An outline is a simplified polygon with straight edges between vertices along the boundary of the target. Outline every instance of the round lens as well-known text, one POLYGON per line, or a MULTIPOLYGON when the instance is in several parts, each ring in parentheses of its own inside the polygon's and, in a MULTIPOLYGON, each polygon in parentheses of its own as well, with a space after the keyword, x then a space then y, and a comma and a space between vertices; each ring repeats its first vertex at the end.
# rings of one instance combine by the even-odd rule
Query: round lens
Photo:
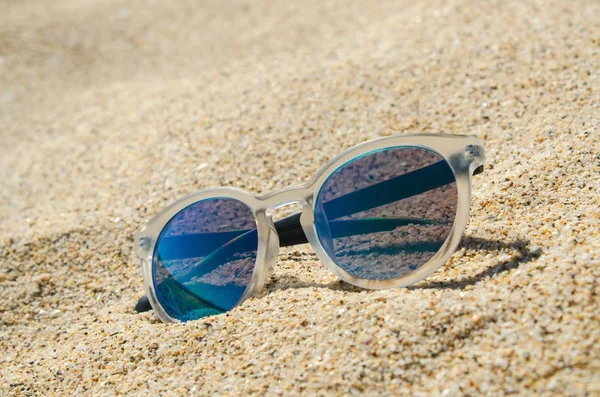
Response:
POLYGON ((161 232, 155 247, 152 270, 156 296, 164 309, 171 317, 184 321, 222 313, 231 309, 239 301, 250 281, 257 255, 258 237, 255 218, 251 209, 245 204, 235 199, 221 197, 206 199, 195 203, 178 212, 166 225, 161 232))
POLYGON ((394 147, 368 153, 352 160, 341 166, 328 178, 319 191, 315 204, 315 226, 320 242, 331 259, 341 268, 353 276, 361 279, 382 280, 402 277, 418 269, 430 260, 440 249, 451 231, 456 213, 458 196, 455 178, 451 167, 440 155, 427 149, 410 147, 394 147))

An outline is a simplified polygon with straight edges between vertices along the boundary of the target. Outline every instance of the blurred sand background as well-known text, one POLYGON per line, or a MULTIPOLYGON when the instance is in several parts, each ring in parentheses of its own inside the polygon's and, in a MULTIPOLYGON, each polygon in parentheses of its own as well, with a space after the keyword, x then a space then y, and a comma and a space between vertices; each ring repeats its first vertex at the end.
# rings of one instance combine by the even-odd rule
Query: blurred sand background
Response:
POLYGON ((317 395, 500 395, 508 393, 558 395, 598 395, 600 391, 599 257, 600 253, 600 3, 596 1, 377 1, 73 1, 0 0, 0 395, 220 394, 317 395), (284 250, 266 290, 230 313, 185 324, 161 324, 152 313, 136 314, 132 308, 143 291, 140 267, 133 253, 132 233, 168 203, 203 187, 226 185, 260 193, 304 181, 341 150, 376 136, 418 132, 472 133, 485 139, 489 166, 474 182, 471 217, 463 244, 451 260, 432 277, 409 289, 365 292, 335 280, 305 245, 284 250))

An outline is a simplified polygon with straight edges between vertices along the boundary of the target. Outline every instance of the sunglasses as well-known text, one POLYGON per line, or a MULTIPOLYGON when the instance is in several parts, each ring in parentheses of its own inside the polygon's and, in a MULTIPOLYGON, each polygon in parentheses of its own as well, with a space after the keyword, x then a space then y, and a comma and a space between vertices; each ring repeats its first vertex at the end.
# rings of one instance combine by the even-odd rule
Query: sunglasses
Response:
POLYGON ((341 279, 353 285, 368 289, 384 289, 411 285, 427 277, 444 264, 459 244, 468 219, 471 189, 471 176, 483 172, 483 142, 477 137, 439 134, 417 134, 379 138, 348 149, 325 165, 309 183, 286 188, 261 196, 254 196, 236 188, 217 188, 203 190, 176 201, 153 218, 136 234, 137 254, 141 260, 146 295, 135 305, 138 312, 152 309, 162 321, 186 321, 226 312, 239 305, 262 288, 271 274, 280 247, 309 243, 325 266, 341 279), (271 217, 277 208, 297 202, 303 207, 301 212, 274 222, 271 217))

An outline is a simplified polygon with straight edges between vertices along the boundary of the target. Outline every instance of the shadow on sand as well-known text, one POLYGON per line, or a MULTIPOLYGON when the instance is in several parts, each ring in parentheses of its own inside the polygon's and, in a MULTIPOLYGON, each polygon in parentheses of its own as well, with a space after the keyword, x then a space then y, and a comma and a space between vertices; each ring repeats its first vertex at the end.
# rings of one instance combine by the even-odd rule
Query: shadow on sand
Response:
MULTIPOLYGON (((518 268, 522 264, 527 263, 540 257, 542 253, 541 249, 537 248, 532 250, 530 247, 530 242, 526 240, 504 241, 487 239, 474 237, 464 237, 459 247, 471 251, 496 252, 503 249, 516 250, 518 255, 508 260, 498 262, 475 275, 455 281, 427 281, 427 279, 413 286, 407 287, 409 289, 463 289, 469 285, 473 285, 488 277, 518 268)), ((363 289, 354 286, 340 280, 330 283, 319 283, 302 281, 293 276, 287 275, 280 275, 267 284, 266 291, 283 290, 293 288, 302 288, 311 287, 353 292, 363 291, 363 289)))

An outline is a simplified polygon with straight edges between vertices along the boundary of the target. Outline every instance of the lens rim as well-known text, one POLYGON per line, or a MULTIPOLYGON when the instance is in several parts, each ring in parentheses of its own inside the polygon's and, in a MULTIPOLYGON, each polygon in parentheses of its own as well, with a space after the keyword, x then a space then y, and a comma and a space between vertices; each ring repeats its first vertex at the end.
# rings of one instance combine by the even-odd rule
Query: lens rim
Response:
MULTIPOLYGON (((413 135, 412 140, 405 136, 385 138, 368 142, 350 149, 335 158, 320 172, 312 183, 314 194, 311 199, 309 210, 302 214, 303 228, 309 242, 323 264, 339 278, 351 284, 361 288, 378 290, 402 287, 414 284, 430 275, 443 265, 457 248, 467 224, 469 213, 471 191, 470 184, 471 173, 480 161, 466 161, 462 155, 465 149, 464 141, 455 138, 466 138, 462 136, 423 134, 417 140, 413 135), (319 194, 329 178, 342 166, 369 153, 384 150, 390 148, 415 148, 427 150, 436 154, 449 165, 455 177, 457 193, 457 209, 452 229, 438 252, 427 262, 415 271, 404 276, 382 280, 367 279, 354 276, 336 264, 334 259, 330 257, 321 243, 316 227, 315 220, 319 194)), ((476 142, 478 138, 470 137, 476 142)))
MULTIPOLYGON (((443 156, 443 155, 429 148, 409 146, 390 146, 363 153, 354 157, 340 165, 332 172, 328 174, 328 176, 320 186, 315 196, 313 210, 315 214, 315 219, 317 218, 317 214, 320 197, 324 192, 324 189, 329 181, 334 177, 334 175, 345 167, 362 158, 382 152, 394 150, 419 150, 428 152, 437 156, 440 160, 445 162, 450 169, 453 168, 443 156)), ((364 278, 358 277, 346 271, 338 264, 337 264, 335 256, 332 257, 325 249, 326 254, 330 260, 334 262, 337 268, 354 279, 377 281, 399 280, 404 278, 417 271, 421 268, 427 265, 430 261, 434 259, 437 253, 433 255, 430 259, 413 272, 401 277, 394 277, 386 279, 380 279, 364 278)), ((454 216, 452 225, 444 242, 447 241, 452 233, 452 229, 456 220, 458 212, 458 204, 459 198, 458 187, 457 185, 456 194, 457 210, 454 216)), ((319 232, 317 228, 317 223, 315 220, 314 225, 316 236, 321 246, 323 247, 323 243, 319 232)), ((453 174, 456 182, 456 176, 453 170, 453 174)), ((444 245, 441 246, 439 251, 443 249, 444 245)))
MULTIPOLYGON (((219 200, 221 199, 235 201, 244 205, 251 213, 256 226, 256 217, 250 207, 246 204, 239 200, 228 197, 212 197, 200 200, 193 203, 188 206, 181 209, 164 225, 158 236, 152 257, 152 280, 155 293, 157 290, 156 277, 158 269, 158 261, 157 254, 159 250, 161 238, 163 238, 167 228, 172 224, 173 219, 189 208, 206 201, 215 200, 219 200)), ((248 288, 248 284, 246 284, 242 293, 232 308, 236 306, 248 288)), ((253 266, 253 272, 256 265, 256 257, 253 266)), ((161 306, 168 312, 161 302, 161 306)), ((225 312, 231 310, 231 308, 223 311, 225 312)), ((157 297, 160 302, 160 300, 158 293, 157 297)), ((174 318, 178 318, 172 316, 170 313, 169 315, 174 318)))
POLYGON ((153 309, 159 318, 165 322, 180 322, 182 321, 169 315, 164 308, 156 293, 153 274, 154 258, 159 237, 172 218, 182 210, 193 204, 207 199, 222 198, 228 198, 237 200, 245 204, 251 211, 257 226, 258 234, 258 242, 257 253, 251 278, 244 292, 232 309, 240 305, 262 287, 272 271, 273 265, 277 257, 279 246, 279 240, 274 228, 269 226, 271 222, 265 218, 265 211, 260 210, 260 205, 256 198, 241 190, 232 188, 213 188, 192 194, 170 205, 148 222, 136 235, 136 242, 138 246, 138 255, 141 260, 142 272, 146 293, 153 309))

